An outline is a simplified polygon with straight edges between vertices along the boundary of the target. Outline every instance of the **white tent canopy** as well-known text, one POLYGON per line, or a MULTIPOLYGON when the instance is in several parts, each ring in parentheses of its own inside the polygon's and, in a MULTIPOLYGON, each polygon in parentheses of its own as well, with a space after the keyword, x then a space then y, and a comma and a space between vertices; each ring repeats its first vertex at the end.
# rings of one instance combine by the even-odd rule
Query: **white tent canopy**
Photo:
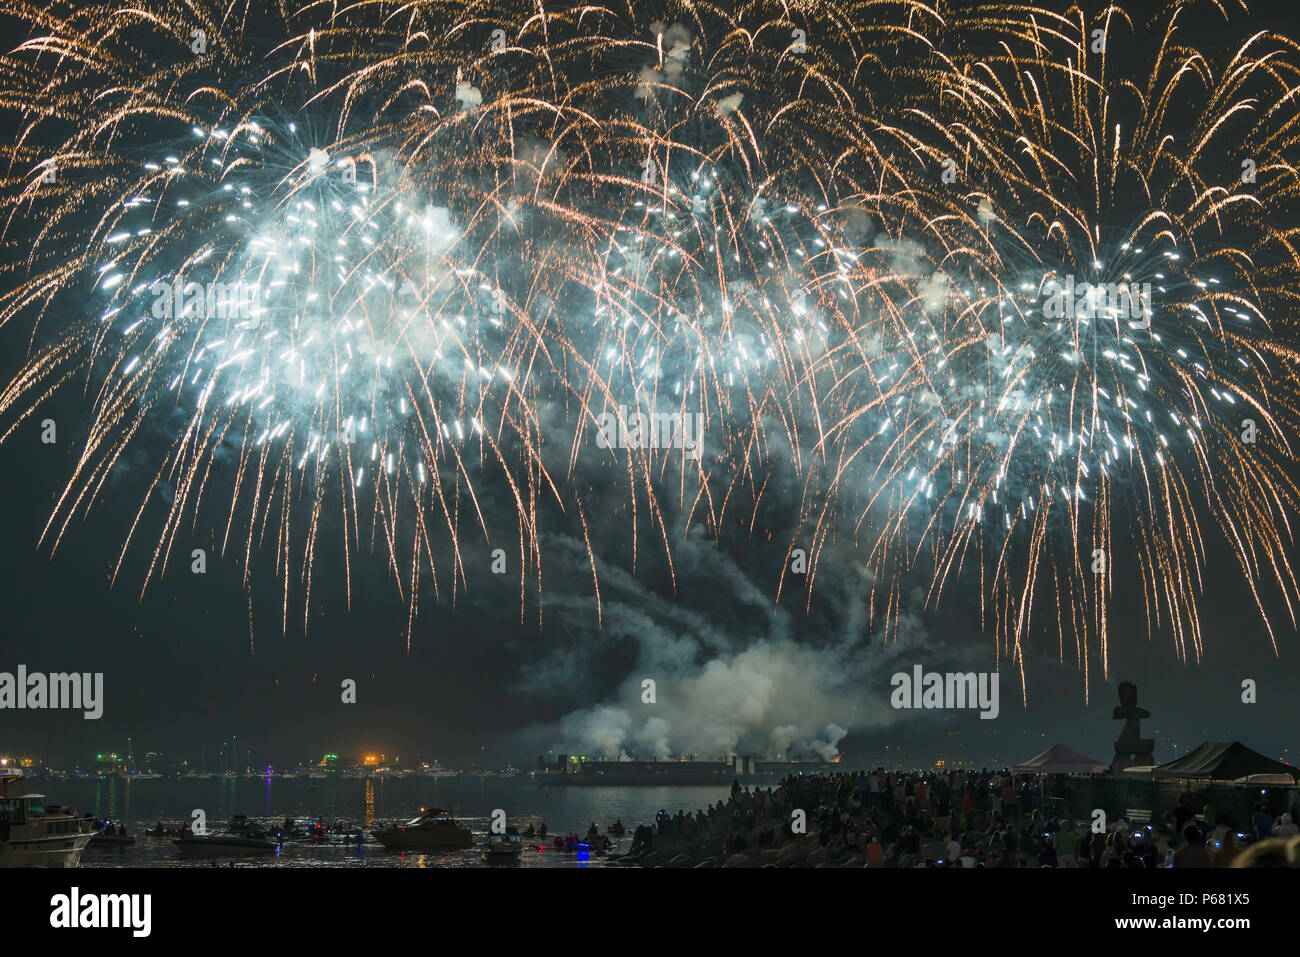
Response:
POLYGON ((1109 765, 1078 753, 1061 743, 1057 743, 1047 750, 1012 767, 1012 772, 1020 774, 1088 774, 1099 773, 1109 770, 1109 765))

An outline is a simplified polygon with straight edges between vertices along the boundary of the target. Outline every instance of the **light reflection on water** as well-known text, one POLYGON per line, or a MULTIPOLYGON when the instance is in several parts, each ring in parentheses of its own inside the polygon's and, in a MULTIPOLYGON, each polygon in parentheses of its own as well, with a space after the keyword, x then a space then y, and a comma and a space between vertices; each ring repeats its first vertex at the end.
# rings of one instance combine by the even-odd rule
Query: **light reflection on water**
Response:
MULTIPOLYGON (((550 787, 527 778, 328 778, 324 780, 243 778, 123 780, 119 779, 40 780, 38 789, 48 795, 47 801, 125 823, 136 844, 127 848, 85 851, 80 862, 83 867, 213 867, 212 859, 183 859, 170 838, 150 838, 143 833, 160 819, 172 823, 189 820, 194 808, 204 809, 210 829, 217 829, 235 813, 278 825, 288 816, 300 821, 348 821, 368 832, 382 822, 412 818, 422 807, 443 807, 476 835, 472 848, 434 854, 393 852, 372 843, 360 846, 285 844, 275 856, 218 860, 221 866, 237 866, 348 867, 482 867, 481 846, 494 809, 504 809, 509 823, 522 830, 545 821, 551 837, 571 831, 583 835, 594 820, 603 832, 617 818, 628 828, 614 853, 625 853, 637 824, 652 823, 658 809, 693 811, 727 797, 726 788, 714 786, 636 787, 550 787)), ((540 850, 536 840, 523 851, 520 867, 599 867, 608 864, 608 855, 540 850)))

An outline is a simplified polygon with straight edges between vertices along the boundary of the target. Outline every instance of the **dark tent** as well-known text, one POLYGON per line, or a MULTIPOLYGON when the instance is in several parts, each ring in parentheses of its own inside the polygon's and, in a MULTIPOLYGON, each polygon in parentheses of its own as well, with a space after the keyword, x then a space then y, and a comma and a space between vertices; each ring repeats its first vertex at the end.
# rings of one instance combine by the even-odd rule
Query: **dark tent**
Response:
POLYGON ((1013 773, 1062 774, 1086 774, 1099 773, 1108 770, 1108 765, 1074 751, 1063 744, 1059 743, 1049 749, 1012 767, 1013 773))
POLYGON ((1294 780, 1300 777, 1300 769, 1262 755, 1239 742, 1213 742, 1207 741, 1192 751, 1171 761, 1159 765, 1152 771, 1155 779, 1195 779, 1221 781, 1230 781, 1256 774, 1286 774, 1294 780))

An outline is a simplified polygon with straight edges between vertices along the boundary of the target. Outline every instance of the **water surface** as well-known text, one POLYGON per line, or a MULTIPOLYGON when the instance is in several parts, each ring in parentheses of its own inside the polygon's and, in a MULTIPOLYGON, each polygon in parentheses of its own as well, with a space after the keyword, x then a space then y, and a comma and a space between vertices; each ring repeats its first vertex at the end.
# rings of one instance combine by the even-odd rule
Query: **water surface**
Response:
MULTIPOLYGON (((651 822, 659 809, 693 811, 727 797, 727 789, 719 786, 587 787, 549 785, 526 778, 474 777, 446 778, 328 778, 324 780, 241 778, 123 780, 119 778, 56 780, 40 779, 32 784, 52 802, 123 823, 136 841, 134 847, 86 851, 82 857, 82 867, 149 866, 213 866, 212 860, 183 858, 170 838, 147 838, 143 830, 161 820, 175 823, 190 820, 194 808, 204 809, 210 829, 220 828, 235 813, 278 826, 286 816, 299 820, 348 821, 368 832, 384 822, 408 819, 427 807, 444 807, 476 834, 473 848, 436 854, 392 852, 378 845, 340 846, 287 844, 274 856, 235 859, 236 866, 377 867, 481 866, 480 848, 494 810, 501 809, 520 831, 545 821, 551 835, 572 831, 583 835, 594 820, 602 832, 617 818, 629 829, 616 851, 625 853, 636 825, 651 822)), ((521 867, 601 867, 609 860, 604 855, 537 850, 537 841, 523 852, 521 867)))

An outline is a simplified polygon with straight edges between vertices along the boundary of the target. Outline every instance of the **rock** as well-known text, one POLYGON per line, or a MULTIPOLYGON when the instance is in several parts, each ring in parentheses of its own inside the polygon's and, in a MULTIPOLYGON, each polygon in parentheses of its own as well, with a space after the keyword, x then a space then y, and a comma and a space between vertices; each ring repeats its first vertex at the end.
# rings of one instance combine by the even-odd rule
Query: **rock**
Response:
POLYGON ((744 854, 732 854, 722 865, 723 868, 750 868, 760 866, 758 861, 744 854))
POLYGON ((685 854, 680 854, 672 858, 665 866, 668 868, 683 868, 693 866, 693 861, 691 857, 685 854))

